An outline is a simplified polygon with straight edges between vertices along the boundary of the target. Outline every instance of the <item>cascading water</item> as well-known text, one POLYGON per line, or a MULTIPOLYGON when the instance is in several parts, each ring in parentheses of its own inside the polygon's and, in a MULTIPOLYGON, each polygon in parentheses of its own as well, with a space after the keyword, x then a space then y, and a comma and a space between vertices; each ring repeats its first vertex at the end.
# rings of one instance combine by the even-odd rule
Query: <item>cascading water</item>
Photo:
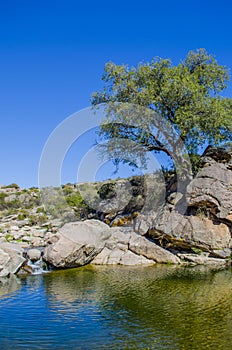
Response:
POLYGON ((31 273, 32 275, 36 275, 48 272, 48 269, 47 271, 46 266, 44 262, 41 257, 40 259, 34 262, 33 262, 30 260, 28 260, 27 264, 31 269, 31 273))

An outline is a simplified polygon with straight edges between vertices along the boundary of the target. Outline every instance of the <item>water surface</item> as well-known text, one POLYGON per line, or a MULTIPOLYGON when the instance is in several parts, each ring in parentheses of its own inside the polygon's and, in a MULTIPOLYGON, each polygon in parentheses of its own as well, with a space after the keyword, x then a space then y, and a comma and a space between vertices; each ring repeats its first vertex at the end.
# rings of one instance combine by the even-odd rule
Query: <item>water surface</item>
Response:
POLYGON ((0 349, 7 349, 140 349, 232 349, 232 273, 231 269, 220 271, 210 271, 203 268, 186 268, 160 265, 148 267, 113 267, 105 266, 93 267, 89 266, 77 269, 54 272, 36 276, 12 277, 8 283, 0 284, 0 349))

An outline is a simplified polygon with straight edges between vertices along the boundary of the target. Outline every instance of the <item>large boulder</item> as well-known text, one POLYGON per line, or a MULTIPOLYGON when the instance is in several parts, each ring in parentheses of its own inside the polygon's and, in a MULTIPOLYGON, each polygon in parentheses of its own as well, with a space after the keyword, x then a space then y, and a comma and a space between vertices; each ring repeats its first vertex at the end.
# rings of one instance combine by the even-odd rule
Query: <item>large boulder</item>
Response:
POLYGON ((56 268, 65 268, 82 266, 91 262, 101 251, 104 248, 106 240, 111 236, 110 228, 103 222, 96 220, 85 220, 87 221, 74 222, 68 223, 58 230, 57 235, 58 241, 45 247, 43 259, 56 268))
POLYGON ((180 263, 180 261, 178 257, 167 250, 159 246, 150 240, 144 237, 136 235, 133 235, 129 243, 129 249, 133 252, 137 254, 141 255, 158 263, 167 263, 176 264, 180 263))
POLYGON ((208 218, 191 215, 192 216, 185 216, 175 211, 170 212, 169 210, 165 209, 161 215, 155 220, 153 228, 148 232, 151 238, 160 242, 168 242, 167 245, 173 248, 183 249, 198 248, 204 251, 211 252, 212 254, 217 256, 217 250, 222 250, 231 248, 231 233, 229 227, 224 223, 217 221, 213 221, 208 218))
POLYGON ((122 265, 148 265, 158 263, 171 263, 175 264, 180 262, 179 258, 170 252, 157 245, 150 240, 138 234, 131 229, 127 228, 111 228, 112 233, 110 237, 107 241, 104 249, 95 258, 92 262, 92 264, 101 265, 113 265, 117 264, 122 265))
POLYGON ((111 233, 110 239, 109 237, 104 248, 95 258, 91 263, 95 265, 150 265, 155 263, 151 260, 141 255, 133 253, 133 252, 128 250, 130 240, 135 234, 137 237, 137 234, 133 232, 133 230, 129 228, 123 228, 113 227, 110 229, 111 233))
POLYGON ((215 163, 203 168, 191 182, 187 189, 187 193, 186 197, 188 206, 198 208, 208 208, 211 213, 220 219, 224 219, 232 221, 231 215, 232 205, 232 171, 227 168, 226 164, 219 163, 215 163))
POLYGON ((23 250, 19 245, 12 243, 4 242, 0 244, 0 277, 4 277, 17 273, 20 268, 24 263, 26 260, 23 256, 23 250))

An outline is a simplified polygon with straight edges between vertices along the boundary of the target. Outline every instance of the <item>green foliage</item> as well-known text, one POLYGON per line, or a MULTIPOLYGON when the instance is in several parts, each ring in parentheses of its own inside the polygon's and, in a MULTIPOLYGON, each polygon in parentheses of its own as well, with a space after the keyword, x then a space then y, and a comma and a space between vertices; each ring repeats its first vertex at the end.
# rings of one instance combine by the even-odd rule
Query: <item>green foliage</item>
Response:
POLYGON ((29 190, 35 192, 39 192, 39 189, 36 187, 30 187, 29 190))
POLYGON ((8 188, 20 189, 19 185, 15 184, 17 183, 13 183, 5 186, 2 187, 5 188, 7 189, 8 188))
MULTIPOLYGON (((190 153, 197 154, 199 147, 208 143, 214 146, 232 139, 232 99, 223 97, 221 94, 227 86, 229 81, 229 71, 225 66, 219 65, 213 56, 207 53, 205 49, 200 49, 196 51, 190 51, 185 59, 174 67, 169 59, 156 58, 149 63, 142 64, 131 68, 125 65, 117 65, 110 62, 106 64, 104 74, 102 78, 105 83, 103 90, 93 94, 92 103, 95 107, 100 103, 108 103, 107 123, 101 126, 101 134, 110 141, 119 138, 131 140, 151 151, 164 151, 170 156, 169 151, 153 132, 152 126, 154 117, 140 114, 140 126, 135 126, 133 116, 127 117, 127 113, 112 113, 112 103, 118 102, 134 104, 156 112, 166 121, 174 126, 175 130, 181 137, 190 153), (146 130, 142 129, 146 124, 146 130)), ((195 172, 196 158, 192 157, 195 172)), ((113 149, 113 143, 109 149, 108 153, 113 149)), ((127 144, 123 150, 127 153, 127 144)), ((134 164, 132 159, 129 164, 134 164)))
POLYGON ((195 214, 197 216, 201 218, 209 218, 210 216, 210 208, 209 208, 205 205, 202 204, 202 205, 197 208, 195 214))
POLYGON ((27 216, 25 214, 21 213, 19 214, 18 215, 17 219, 20 220, 25 220, 27 216))
POLYGON ((45 211, 44 207, 38 207, 36 211, 36 213, 45 213, 45 211))
POLYGON ((13 240, 13 236, 9 234, 6 234, 5 237, 5 239, 9 242, 13 240))
POLYGON ((5 197, 8 195, 4 194, 6 193, 0 192, 0 208, 1 210, 7 208, 7 205, 5 201, 5 197))
POLYGON ((29 215, 29 225, 33 226, 34 225, 40 225, 44 223, 48 220, 48 218, 45 214, 42 214, 38 215, 29 215))
POLYGON ((202 250, 198 248, 192 247, 191 250, 196 254, 201 255, 202 251, 202 250))
POLYGON ((64 195, 68 195, 74 192, 74 190, 72 186, 68 185, 66 185, 62 186, 62 187, 64 195))
POLYGON ((77 193, 74 193, 66 197, 66 200, 69 206, 77 208, 81 208, 85 206, 85 204, 81 195, 79 192, 75 192, 77 193))
POLYGON ((201 160, 201 156, 199 154, 193 153, 189 153, 189 157, 191 162, 192 168, 192 172, 194 176, 199 172, 202 166, 200 160, 201 160))

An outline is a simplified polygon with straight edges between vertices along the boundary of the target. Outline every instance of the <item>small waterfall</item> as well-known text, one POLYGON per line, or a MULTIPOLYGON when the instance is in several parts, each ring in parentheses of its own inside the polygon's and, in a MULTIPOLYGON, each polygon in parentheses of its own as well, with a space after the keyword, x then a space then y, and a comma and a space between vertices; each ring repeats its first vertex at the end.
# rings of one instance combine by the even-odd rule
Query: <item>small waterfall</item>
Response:
MULTIPOLYGON (((37 275, 45 273, 49 272, 48 271, 47 267, 41 256, 41 258, 40 259, 34 262, 29 259, 28 260, 26 265, 27 269, 26 267, 27 272, 28 272, 33 275, 37 275)), ((24 268, 25 270, 25 267, 24 268)))

